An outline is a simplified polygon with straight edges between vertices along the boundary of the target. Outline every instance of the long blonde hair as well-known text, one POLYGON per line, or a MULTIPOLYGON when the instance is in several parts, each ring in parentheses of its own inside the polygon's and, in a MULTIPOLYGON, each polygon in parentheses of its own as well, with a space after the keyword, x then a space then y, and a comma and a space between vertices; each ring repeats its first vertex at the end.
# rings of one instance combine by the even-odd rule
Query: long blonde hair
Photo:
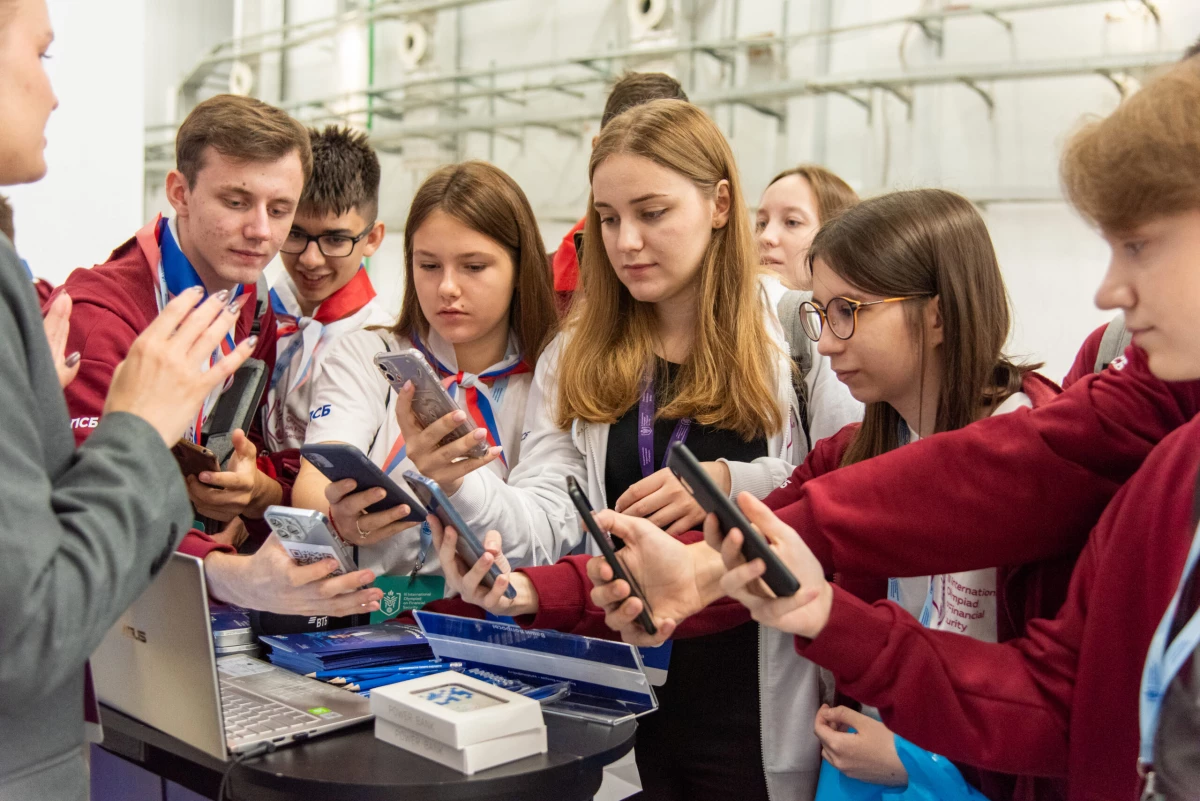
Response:
MULTIPOLYGON (((696 278, 697 321, 693 346, 676 379, 672 400, 657 411, 663 419, 691 418, 698 423, 736 432, 747 441, 779 431, 785 422, 775 392, 777 350, 764 325, 764 302, 758 279, 758 254, 732 151, 714 122, 697 107, 681 100, 657 100, 624 112, 603 129, 591 154, 589 177, 605 159, 620 153, 643 157, 688 178, 705 193, 714 194, 721 180, 728 181, 731 204, 726 225, 713 231, 696 278)), ((652 305, 635 300, 618 278, 600 236, 600 219, 590 195, 580 265, 581 301, 573 306, 568 322, 571 332, 560 359, 558 425, 566 429, 574 419, 611 424, 637 402, 648 366, 654 363, 655 320, 652 305)))

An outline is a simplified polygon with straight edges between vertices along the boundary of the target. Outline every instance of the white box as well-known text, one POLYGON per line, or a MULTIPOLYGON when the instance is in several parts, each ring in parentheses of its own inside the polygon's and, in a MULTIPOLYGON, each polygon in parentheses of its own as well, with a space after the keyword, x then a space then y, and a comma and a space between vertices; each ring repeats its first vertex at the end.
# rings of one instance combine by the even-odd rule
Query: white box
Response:
POLYGON ((444 765, 467 775, 530 756, 547 752, 547 735, 545 726, 470 745, 457 749, 415 731, 377 717, 375 724, 375 735, 377 739, 444 765))
POLYGON ((455 749, 539 728, 545 726, 539 701, 500 688, 470 676, 451 671, 423 676, 406 681, 373 689, 370 696, 371 709, 377 718, 391 722, 455 749))

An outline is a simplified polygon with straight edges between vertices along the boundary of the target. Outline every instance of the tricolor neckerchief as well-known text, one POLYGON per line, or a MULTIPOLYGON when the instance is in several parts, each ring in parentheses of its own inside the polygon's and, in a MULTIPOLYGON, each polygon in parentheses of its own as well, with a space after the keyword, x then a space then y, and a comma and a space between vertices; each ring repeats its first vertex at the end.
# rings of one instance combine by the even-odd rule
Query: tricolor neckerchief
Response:
POLYGON ((277 320, 277 352, 276 365, 269 384, 266 423, 268 439, 273 448, 287 447, 284 407, 289 404, 288 397, 301 390, 311 379, 316 358, 326 343, 342 333, 359 328, 363 323, 360 314, 377 295, 365 270, 361 265, 353 278, 319 305, 310 318, 302 315, 294 283, 286 272, 270 293, 271 304, 277 320))
MULTIPOLYGON (((193 286, 204 288, 202 280, 178 245, 178 235, 175 221, 161 216, 155 225, 156 242, 158 246, 158 264, 156 273, 158 310, 160 314, 169 301, 193 286)), ((226 386, 215 387, 206 399, 195 421, 184 436, 199 445, 204 424, 226 386)), ((213 352, 209 360, 210 367, 237 347, 232 330, 213 352)), ((244 287, 238 284, 231 293, 230 302, 242 294, 244 287)))
MULTIPOLYGON (((459 389, 463 391, 466 410, 477 426, 487 429, 489 446, 503 447, 494 411, 492 389, 497 381, 506 380, 510 377, 532 371, 515 345, 515 338, 510 336, 509 346, 504 358, 481 374, 477 375, 450 368, 434 354, 433 349, 427 347, 414 330, 411 336, 412 345, 420 351, 427 361, 442 378, 442 382, 452 399, 456 400, 459 389)), ((404 438, 402 433, 397 438, 391 449, 385 462, 384 473, 388 474, 397 467, 407 454, 404 438)), ((447 344, 442 350, 450 353, 450 360, 455 364, 453 347, 447 344)), ((431 343, 437 342, 440 338, 431 330, 430 335, 431 343)), ((507 469, 506 455, 502 451, 500 459, 507 469)))

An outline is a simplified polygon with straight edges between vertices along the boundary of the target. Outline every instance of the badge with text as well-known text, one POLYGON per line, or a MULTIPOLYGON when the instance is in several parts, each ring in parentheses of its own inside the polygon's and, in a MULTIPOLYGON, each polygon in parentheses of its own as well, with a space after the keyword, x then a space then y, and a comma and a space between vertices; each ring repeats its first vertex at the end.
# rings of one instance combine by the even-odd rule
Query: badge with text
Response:
POLYGON ((430 602, 444 598, 445 580, 442 576, 392 576, 378 576, 372 586, 380 589, 383 593, 380 603, 380 609, 371 613, 370 623, 375 624, 395 617, 405 611, 421 608, 430 602))

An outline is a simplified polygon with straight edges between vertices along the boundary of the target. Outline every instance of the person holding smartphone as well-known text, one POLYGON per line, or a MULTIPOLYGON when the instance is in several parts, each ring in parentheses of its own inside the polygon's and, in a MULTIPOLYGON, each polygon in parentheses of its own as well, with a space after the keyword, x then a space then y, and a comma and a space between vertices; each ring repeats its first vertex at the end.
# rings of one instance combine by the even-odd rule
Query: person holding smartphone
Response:
MULTIPOLYGON (((426 179, 414 197, 405 227, 406 286, 399 318, 392 327, 362 330, 343 336, 329 348, 314 389, 306 443, 347 443, 356 447, 403 487, 403 472, 427 465, 417 454, 436 453, 451 475, 481 468, 502 483, 523 456, 522 430, 531 383, 543 348, 557 325, 548 259, 530 206, 522 190, 506 173, 488 163, 473 161, 441 168, 426 179), (396 392, 373 361, 378 353, 394 353, 417 348, 459 408, 439 422, 449 424, 439 436, 414 426, 406 437, 400 421, 411 415, 412 387, 396 392), (472 426, 469 434, 444 448, 436 446, 441 437, 465 422, 472 426), (483 456, 455 460, 482 444, 487 446, 483 456)), ((293 496, 296 505, 328 512, 340 536, 358 548, 359 564, 381 573, 426 577, 428 595, 443 597, 437 557, 422 526, 402 519, 412 511, 405 505, 367 513, 383 496, 383 489, 358 490, 352 478, 332 483, 306 460, 302 465, 293 496)))
MULTIPOLYGON (((60 295, 42 316, 33 287, 8 237, 0 235, 0 401, 6 413, 1 445, 0 536, 5 556, 0 563, 0 603, 5 611, 0 644, 0 798, 87 799, 88 789, 84 753, 85 717, 95 724, 97 711, 85 670, 86 661, 116 620, 153 579, 189 526, 191 515, 186 489, 168 449, 194 419, 209 391, 223 383, 250 354, 255 342, 245 340, 210 370, 208 357, 238 321, 226 293, 206 300, 198 290, 181 294, 134 340, 114 374, 91 438, 76 449, 62 390, 78 373, 79 352, 66 350, 71 313, 70 295, 60 295)), ((46 173, 44 127, 58 102, 42 64, 54 38, 45 0, 11 0, 0 5, 0 115, 0 186, 36 182, 46 173)))
MULTIPOLYGON (((462 477, 422 469, 438 481, 475 532, 499 531, 504 555, 515 564, 544 563, 586 546, 565 484, 573 476, 595 509, 605 509, 637 484, 657 478, 659 487, 638 500, 640 513, 664 526, 704 514, 664 465, 669 444, 682 440, 712 472, 726 493, 733 487, 774 487, 805 453, 784 336, 761 284, 759 260, 733 155, 715 123, 698 108, 679 100, 656 100, 621 113, 600 132, 590 162, 591 196, 581 262, 581 296, 558 339, 548 348, 534 377, 521 463, 504 485, 479 470, 462 477), (535 534, 536 561, 514 560, 510 543, 535 534)), ((658 713, 643 720, 636 757, 645 791, 654 798, 768 797, 803 798, 815 786, 819 749, 809 727, 795 722, 817 711, 817 671, 793 658, 790 644, 749 623, 719 635, 675 643, 658 713)), ((860 408, 851 400, 841 425, 858 418, 860 408)))
MULTIPOLYGON (((1009 333, 1009 311, 1003 279, 984 221, 968 200, 947 191, 930 189, 896 193, 865 201, 824 227, 813 243, 814 300, 802 306, 804 329, 867 410, 863 424, 850 424, 833 437, 820 441, 790 481, 800 483, 844 466, 869 459, 937 432, 957 429, 980 418, 1040 405, 1058 396, 1057 386, 1005 357, 1002 350, 1009 333)), ((984 569, 889 581, 868 576, 840 575, 842 585, 870 601, 891 595, 932 629, 954 631, 992 642, 1019 635, 1027 618, 1054 615, 1064 598, 1071 562, 984 569)), ((509 579, 516 590, 515 613, 537 615, 526 623, 602 635, 601 618, 584 593, 589 581, 580 558, 570 558, 557 566, 523 569, 509 579), (549 614, 544 616, 530 599, 548 600, 549 614)), ((853 778, 903 784, 904 772, 886 735, 871 741, 861 737, 842 746, 842 763, 853 778)), ((843 707, 820 710, 816 732, 825 748, 837 738, 833 723, 851 719, 860 730, 881 725, 843 707)), ((671 596, 657 613, 667 617, 692 611, 679 606, 685 598, 700 596, 669 584, 671 596)), ((463 597, 480 600, 475 586, 465 586, 463 597)), ((727 608, 711 613, 721 620, 729 620, 727 608)), ((704 631, 704 623, 695 620, 690 632, 704 631)), ((629 559, 644 546, 627 547, 629 559)), ((455 571, 451 583, 462 583, 455 571)))

